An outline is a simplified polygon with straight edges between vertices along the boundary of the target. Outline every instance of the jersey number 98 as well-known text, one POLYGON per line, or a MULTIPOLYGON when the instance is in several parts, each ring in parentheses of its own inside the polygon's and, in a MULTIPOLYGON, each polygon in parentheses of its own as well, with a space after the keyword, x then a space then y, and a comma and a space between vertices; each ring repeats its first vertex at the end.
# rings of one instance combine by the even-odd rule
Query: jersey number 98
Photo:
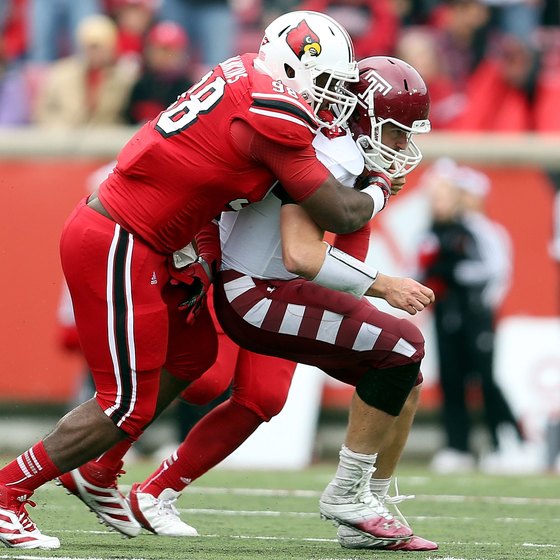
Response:
POLYGON ((199 115, 207 113, 220 101, 224 94, 226 82, 222 77, 217 77, 212 81, 204 85, 204 82, 208 79, 209 73, 196 84, 192 87, 167 109, 160 114, 155 129, 162 134, 166 138, 177 134, 183 131, 196 122, 199 115))

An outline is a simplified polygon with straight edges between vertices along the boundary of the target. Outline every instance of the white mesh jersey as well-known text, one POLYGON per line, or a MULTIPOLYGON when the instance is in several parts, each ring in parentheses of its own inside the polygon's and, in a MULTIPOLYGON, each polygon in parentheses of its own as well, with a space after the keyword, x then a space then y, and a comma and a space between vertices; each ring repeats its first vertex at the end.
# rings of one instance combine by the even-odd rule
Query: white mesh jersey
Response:
MULTIPOLYGON (((220 219, 220 235, 222 247, 222 270, 235 270, 259 279, 292 279, 297 276, 287 271, 282 260, 282 251, 280 231, 280 215, 281 201, 272 192, 266 198, 259 202, 250 205, 237 212, 223 212, 220 219)), ((349 133, 329 139, 319 131, 313 142, 318 159, 327 167, 337 180, 346 186, 352 187, 357 176, 362 172, 364 165, 363 159, 349 133)))

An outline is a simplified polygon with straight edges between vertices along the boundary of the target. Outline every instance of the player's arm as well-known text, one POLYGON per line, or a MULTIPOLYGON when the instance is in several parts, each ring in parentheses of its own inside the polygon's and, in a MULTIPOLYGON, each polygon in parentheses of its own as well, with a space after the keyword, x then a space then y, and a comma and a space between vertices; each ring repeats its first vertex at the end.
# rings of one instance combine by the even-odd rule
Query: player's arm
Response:
MULTIPOLYGON (((377 177, 372 177, 372 184, 362 191, 346 188, 329 174, 319 188, 305 199, 298 201, 301 205, 321 228, 336 233, 347 233, 355 231, 361 228, 372 218, 375 213, 384 207, 385 201, 382 195, 377 197, 371 196, 380 188, 375 185, 377 177)), ((289 185, 285 188, 289 189, 289 185)))
POLYGON ((310 218, 305 209, 296 204, 284 204, 281 208, 280 223, 282 246, 282 256, 284 265, 289 272, 310 280, 316 276, 324 261, 327 249, 327 245, 323 241, 323 230, 310 218))
POLYGON ((337 234, 334 239, 333 245, 338 249, 358 259, 363 262, 365 262, 368 253, 371 231, 371 221, 370 221, 357 231, 345 234, 337 234))
POLYGON ((339 291, 344 291, 359 297, 364 295, 383 298, 392 306, 412 314, 422 310, 434 301, 434 295, 431 289, 410 278, 401 278, 389 276, 381 273, 357 259, 323 242, 323 232, 313 221, 302 207, 294 204, 283 204, 281 211, 281 232, 284 264, 289 271, 323 286, 339 291))
POLYGON ((317 158, 311 142, 304 142, 298 137, 278 137, 258 131, 243 120, 235 120, 231 128, 232 138, 238 149, 249 157, 263 163, 273 173, 296 203, 302 205, 320 228, 336 233, 346 233, 355 231, 367 223, 373 215, 384 207, 387 199, 378 185, 380 181, 386 183, 385 179, 375 175, 364 179, 363 191, 349 189, 340 183, 317 158))

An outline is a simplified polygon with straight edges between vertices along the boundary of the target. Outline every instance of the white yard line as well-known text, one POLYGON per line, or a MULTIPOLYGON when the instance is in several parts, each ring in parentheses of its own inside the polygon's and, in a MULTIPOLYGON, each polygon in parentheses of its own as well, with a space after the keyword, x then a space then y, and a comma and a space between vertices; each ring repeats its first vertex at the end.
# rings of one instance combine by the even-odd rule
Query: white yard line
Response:
MULTIPOLYGON (((260 517, 268 517, 319 518, 319 512, 314 512, 282 511, 278 510, 228 510, 213 508, 182 508, 178 507, 178 512, 190 515, 229 516, 260 517)), ((479 521, 480 517, 454 516, 422 516, 406 515, 407 519, 411 521, 429 522, 432 521, 457 521, 472 522, 479 521)), ((542 523, 542 518, 512 517, 496 517, 492 520, 497 523, 542 523)), ((61 506, 55 505, 46 507, 53 510, 60 510, 69 508, 87 510, 77 502, 71 506, 61 506)), ((549 523, 560 523, 560 517, 550 517, 545 520, 549 523)))
MULTIPOLYGON (((424 494, 414 494, 415 498, 420 501, 439 503, 480 503, 514 505, 539 505, 560 506, 560 498, 538 498, 516 497, 484 496, 452 495, 424 494)), ((183 496, 187 498, 189 494, 210 495, 232 495, 262 497, 286 497, 309 498, 319 498, 323 491, 274 489, 252 488, 208 487, 190 486, 184 492, 183 496)), ((60 490, 54 484, 44 486, 41 491, 60 490)), ((126 494, 131 487, 128 485, 119 485, 120 489, 126 494)))
MULTIPOLYGON (((432 502, 469 503, 491 503, 511 505, 547 505, 556 506, 560 505, 560 499, 556 498, 536 498, 514 497, 480 496, 448 495, 415 494, 416 500, 432 502)), ((202 487, 192 486, 185 491, 185 496, 189 493, 207 495, 217 495, 224 494, 250 496, 277 497, 286 497, 319 498, 322 491, 272 489, 238 488, 202 487)))
MULTIPOLYGON (((253 535, 229 535, 207 534, 199 534, 199 538, 224 538, 244 540, 286 541, 295 542, 314 542, 337 543, 337 538, 296 537, 253 535)), ((467 545, 475 547, 502 547, 504 543, 496 542, 483 542, 471 541, 467 542, 459 541, 437 541, 442 546, 462 546, 467 545)), ((64 529, 56 531, 59 533, 72 533, 95 534, 101 534, 111 536, 121 539, 120 535, 111 531, 77 530, 64 529)), ((560 545, 545 543, 519 543, 519 546, 530 548, 539 548, 560 549, 560 545)), ((24 556, 20 556, 0 555, 0 559, 11 558, 27 558, 24 556)), ((104 560, 98 558, 90 557, 83 557, 89 560, 104 560)), ((65 560, 67 557, 55 557, 60 560, 65 560)), ((127 559, 130 560, 144 560, 142 559, 127 559)), ((73 557, 78 560, 82 557, 73 557)), ((438 560, 445 560, 443 557, 438 560)))

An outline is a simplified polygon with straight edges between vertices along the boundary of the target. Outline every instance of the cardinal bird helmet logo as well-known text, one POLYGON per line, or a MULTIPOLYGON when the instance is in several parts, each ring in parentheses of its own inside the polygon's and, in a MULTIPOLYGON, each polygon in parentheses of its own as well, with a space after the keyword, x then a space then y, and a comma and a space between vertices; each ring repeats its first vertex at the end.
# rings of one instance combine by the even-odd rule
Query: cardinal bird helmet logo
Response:
POLYGON ((291 49, 300 60, 306 54, 315 57, 321 53, 322 49, 319 38, 311 29, 305 20, 302 20, 299 24, 288 32, 286 36, 286 40, 291 49))

